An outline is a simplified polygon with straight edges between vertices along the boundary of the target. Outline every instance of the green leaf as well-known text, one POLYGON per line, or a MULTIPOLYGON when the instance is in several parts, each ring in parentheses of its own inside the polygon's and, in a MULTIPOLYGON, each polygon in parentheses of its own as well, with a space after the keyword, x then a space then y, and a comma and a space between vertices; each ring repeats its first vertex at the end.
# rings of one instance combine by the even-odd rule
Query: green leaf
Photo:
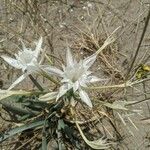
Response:
POLYGON ((45 121, 46 120, 41 120, 39 121, 35 121, 31 123, 23 125, 19 127, 14 128, 9 131, 5 132, 4 134, 0 134, 0 142, 1 142, 17 134, 29 129, 33 129, 37 127, 42 127, 45 121))
POLYGON ((50 108, 51 104, 45 102, 41 102, 37 100, 31 99, 32 100, 27 100, 21 103, 23 106, 35 111, 40 111, 41 113, 41 110, 48 108, 50 108))
POLYGON ((46 140, 46 135, 43 135, 42 138, 42 150, 47 150, 47 140, 46 142, 47 138, 46 140))
POLYGON ((31 116, 35 116, 36 114, 37 113, 33 112, 27 110, 20 107, 17 107, 17 106, 6 103, 2 103, 2 108, 9 112, 13 113, 14 115, 18 115, 22 116, 23 115, 27 115, 27 114, 31 116))
POLYGON ((110 144, 105 142, 107 141, 105 140, 104 140, 101 138, 97 140, 91 141, 88 140, 83 133, 78 123, 76 121, 76 125, 80 133, 80 134, 87 145, 89 145, 91 148, 96 149, 108 149, 110 144))
POLYGON ((15 91, 1 90, 0 91, 0 101, 4 99, 13 95, 27 95, 31 94, 31 92, 23 91, 24 90, 15 91))
POLYGON ((47 140, 46 135, 47 137, 46 133, 46 129, 47 119, 45 119, 43 128, 42 133, 42 150, 47 150, 47 140))
POLYGON ((48 93, 44 95, 43 95, 40 97, 39 98, 40 101, 46 101, 55 100, 58 94, 58 92, 51 92, 49 93, 48 93))
POLYGON ((128 110, 127 105, 130 105, 136 102, 137 101, 116 101, 113 103, 106 103, 104 102, 103 104, 108 107, 114 109, 124 110, 128 111, 129 109, 128 110))
POLYGON ((17 118, 18 121, 23 121, 30 118, 32 116, 29 114, 25 115, 22 116, 17 118))
POLYGON ((65 127, 65 125, 63 119, 59 119, 58 122, 58 130, 64 129, 65 127))
POLYGON ((66 136, 72 144, 73 145, 77 147, 78 147, 77 144, 77 140, 75 138, 74 134, 74 130, 66 124, 64 123, 63 119, 59 119, 58 122, 58 131, 59 133, 62 129, 63 133, 65 133, 66 136))

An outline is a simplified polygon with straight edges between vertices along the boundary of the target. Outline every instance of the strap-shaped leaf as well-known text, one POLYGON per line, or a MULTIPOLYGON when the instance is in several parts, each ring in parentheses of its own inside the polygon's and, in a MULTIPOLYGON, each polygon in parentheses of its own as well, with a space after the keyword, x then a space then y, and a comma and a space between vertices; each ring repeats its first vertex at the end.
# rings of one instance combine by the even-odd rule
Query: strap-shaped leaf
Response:
POLYGON ((23 91, 21 90, 15 91, 1 90, 0 91, 0 101, 4 99, 13 95, 29 95, 32 93, 30 92, 23 91))
POLYGON ((47 150, 47 138, 46 135, 47 137, 46 132, 46 128, 47 118, 44 122, 42 134, 42 150, 47 150))
POLYGON ((0 103, 2 104, 2 108, 8 112, 10 112, 14 114, 15 115, 24 116, 22 115, 27 115, 27 114, 31 116, 34 116, 38 113, 32 112, 34 111, 29 111, 20 107, 17 107, 17 106, 6 103, 0 103))
POLYGON ((1 142, 13 136, 26 130, 31 129, 38 127, 42 127, 45 121, 43 120, 38 121, 40 120, 36 121, 35 121, 31 123, 23 125, 19 127, 14 128, 8 131, 3 134, 0 134, 0 142, 1 142))
POLYGON ((76 121, 76 125, 79 131, 81 136, 82 136, 83 139, 86 143, 88 145, 92 148, 95 149, 100 149, 98 150, 103 149, 108 149, 110 147, 110 143, 107 143, 106 140, 105 140, 101 138, 97 140, 91 141, 86 138, 81 129, 78 123, 76 121))

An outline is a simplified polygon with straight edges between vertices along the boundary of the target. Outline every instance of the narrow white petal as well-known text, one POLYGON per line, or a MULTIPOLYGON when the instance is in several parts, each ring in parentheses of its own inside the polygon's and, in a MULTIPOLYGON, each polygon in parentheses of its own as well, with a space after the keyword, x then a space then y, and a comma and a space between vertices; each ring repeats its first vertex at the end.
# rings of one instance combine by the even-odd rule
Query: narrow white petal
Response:
POLYGON ((45 66, 41 66, 41 69, 48 73, 52 75, 56 75, 62 77, 63 73, 61 70, 55 67, 49 66, 50 67, 45 66))
POLYGON ((62 69, 65 73, 66 69, 65 65, 63 65, 62 63, 62 69))
POLYGON ((66 56, 66 62, 67 60, 66 64, 67 62, 67 67, 73 66, 74 62, 73 64, 73 58, 70 50, 68 46, 66 56))
POLYGON ((65 83, 70 82, 70 79, 65 78, 61 80, 61 83, 65 83))
POLYGON ((21 69, 21 66, 19 65, 17 60, 7 56, 2 55, 1 57, 10 65, 18 69, 21 69))
POLYGON ((79 86, 79 82, 77 80, 73 85, 73 91, 76 92, 78 90, 79 86))
POLYGON ((88 106, 92 108, 92 104, 90 99, 87 93, 84 91, 80 89, 79 92, 80 97, 82 101, 88 105, 88 106))
POLYGON ((58 94, 58 92, 50 92, 52 93, 48 93, 40 97, 39 96, 39 100, 43 101, 47 101, 51 100, 56 99, 56 98, 58 94))
POLYGON ((83 79, 79 80, 79 82, 80 86, 85 87, 87 87, 86 83, 88 82, 84 79, 83 79))
POLYGON ((34 55, 37 59, 38 57, 38 56, 40 53, 43 40, 42 36, 37 43, 35 50, 35 55, 34 55))
POLYGON ((64 95, 67 91, 71 89, 72 87, 67 84, 62 85, 59 89, 59 92, 56 99, 57 100, 64 95))
POLYGON ((73 65, 76 65, 77 63, 77 61, 74 57, 73 61, 73 65))
POLYGON ((22 47, 23 51, 26 51, 27 49, 23 41, 21 39, 22 47))
POLYGON ((97 82, 103 80, 95 76, 89 76, 88 79, 90 83, 92 83, 97 82))
POLYGON ((27 74, 25 74, 21 75, 14 83, 13 81, 13 84, 7 89, 10 90, 13 88, 27 77, 27 74))
POLYGON ((87 69, 91 67, 95 61, 97 56, 98 55, 94 54, 84 59, 83 62, 84 67, 87 69))
POLYGON ((86 71, 85 74, 87 76, 93 73, 90 71, 86 71))

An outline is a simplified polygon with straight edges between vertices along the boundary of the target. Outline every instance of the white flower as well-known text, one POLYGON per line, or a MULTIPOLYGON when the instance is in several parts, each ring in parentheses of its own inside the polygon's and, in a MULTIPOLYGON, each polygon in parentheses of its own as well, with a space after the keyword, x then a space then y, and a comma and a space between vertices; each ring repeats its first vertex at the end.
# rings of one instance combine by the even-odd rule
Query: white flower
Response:
POLYGON ((6 56, 1 56, 8 64, 18 69, 21 69, 24 74, 19 77, 9 88, 9 90, 13 88, 19 83, 23 80, 30 74, 38 71, 39 69, 38 64, 39 66, 38 60, 37 60, 41 50, 42 40, 42 36, 37 43, 36 46, 35 50, 33 51, 30 49, 26 48, 23 42, 22 41, 23 50, 18 52, 18 54, 15 54, 16 59, 6 56))
POLYGON ((92 104, 90 99, 88 95, 84 90, 84 86, 85 87, 88 85, 86 84, 92 83, 98 81, 100 81, 100 79, 95 76, 91 75, 93 73, 87 70, 92 66, 92 65, 96 59, 97 54, 94 54, 88 57, 83 60, 80 60, 78 63, 74 58, 73 60, 72 55, 69 49, 67 50, 66 59, 66 64, 67 62, 66 68, 64 65, 63 67, 63 71, 60 70, 56 68, 52 67, 45 67, 44 70, 45 71, 48 73, 56 75, 62 78, 64 78, 60 81, 64 84, 59 88, 59 91, 56 99, 58 99, 65 94, 65 93, 71 89, 73 89, 74 94, 76 91, 79 95, 82 101, 86 103, 89 107, 92 107, 92 104))

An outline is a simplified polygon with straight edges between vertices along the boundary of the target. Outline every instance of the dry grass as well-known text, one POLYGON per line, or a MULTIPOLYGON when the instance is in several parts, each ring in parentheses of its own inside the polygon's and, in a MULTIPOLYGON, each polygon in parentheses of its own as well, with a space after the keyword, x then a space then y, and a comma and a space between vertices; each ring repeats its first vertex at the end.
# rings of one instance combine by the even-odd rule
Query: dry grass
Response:
MULTIPOLYGON (((19 1, 15 0, 0 0, 0 9, 1 13, 0 20, 0 55, 5 54, 11 56, 21 48, 20 40, 33 47, 32 43, 41 36, 44 38, 43 51, 44 49, 50 58, 52 64, 59 66, 64 62, 65 50, 68 45, 73 51, 77 59, 86 57, 94 53, 102 46, 105 41, 117 27, 122 26, 113 36, 116 36, 116 41, 104 49, 100 54, 93 68, 93 69, 100 78, 110 79, 101 83, 96 86, 107 86, 103 89, 97 90, 90 90, 90 94, 93 100, 95 107, 92 111, 85 106, 78 104, 75 110, 76 116, 85 134, 91 141, 103 136, 107 138, 109 142, 113 142, 113 143, 110 149, 118 149, 122 150, 127 149, 134 149, 134 148, 142 150, 148 149, 150 145, 149 140, 150 138, 148 124, 149 126, 150 109, 149 102, 150 94, 149 77, 150 72, 145 70, 142 65, 150 66, 150 61, 149 46, 150 39, 149 35, 150 31, 150 25, 147 29, 140 44, 139 43, 144 27, 149 7, 147 3, 143 1, 136 1, 132 0, 126 1, 105 1, 91 0, 87 1, 73 0, 72 1, 62 0, 49 1, 43 0, 23 0, 19 1), (139 101, 132 105, 127 105, 131 109, 139 109, 143 111, 139 114, 127 111, 112 109, 103 105, 103 102, 107 102, 112 103, 119 100, 135 101, 135 100, 139 101), (129 87, 106 88, 108 85, 119 85, 129 80, 132 82, 139 81, 139 83, 129 87), (140 70, 144 74, 139 78, 136 77, 140 70), (93 5, 88 7, 88 2, 93 5)), ((18 136, 1 144, 1 149, 12 149, 18 150, 29 149, 37 149, 42 140, 41 129, 29 132, 25 132, 18 136)), ((15 71, 0 58, 0 88, 6 89, 10 84, 20 73, 15 71)), ((1 110, 1 133, 16 125, 15 123, 11 123, 9 116, 4 110, 1 110)), ((65 106, 60 113, 65 114, 66 123, 75 124, 72 115, 70 115, 69 109, 65 106)), ((21 83, 17 88, 30 89, 35 88, 27 78, 26 82, 21 83)), ((50 87, 46 80, 37 77, 42 85, 45 87, 50 87)), ((72 145, 65 139, 67 149, 73 149, 72 145)), ((83 145, 84 149, 91 149, 82 142, 79 144, 83 145)), ((50 139, 48 145, 55 143, 54 139, 50 139)), ((50 145, 48 149, 54 149, 50 145)), ((54 83, 50 86, 55 88, 54 83)))

